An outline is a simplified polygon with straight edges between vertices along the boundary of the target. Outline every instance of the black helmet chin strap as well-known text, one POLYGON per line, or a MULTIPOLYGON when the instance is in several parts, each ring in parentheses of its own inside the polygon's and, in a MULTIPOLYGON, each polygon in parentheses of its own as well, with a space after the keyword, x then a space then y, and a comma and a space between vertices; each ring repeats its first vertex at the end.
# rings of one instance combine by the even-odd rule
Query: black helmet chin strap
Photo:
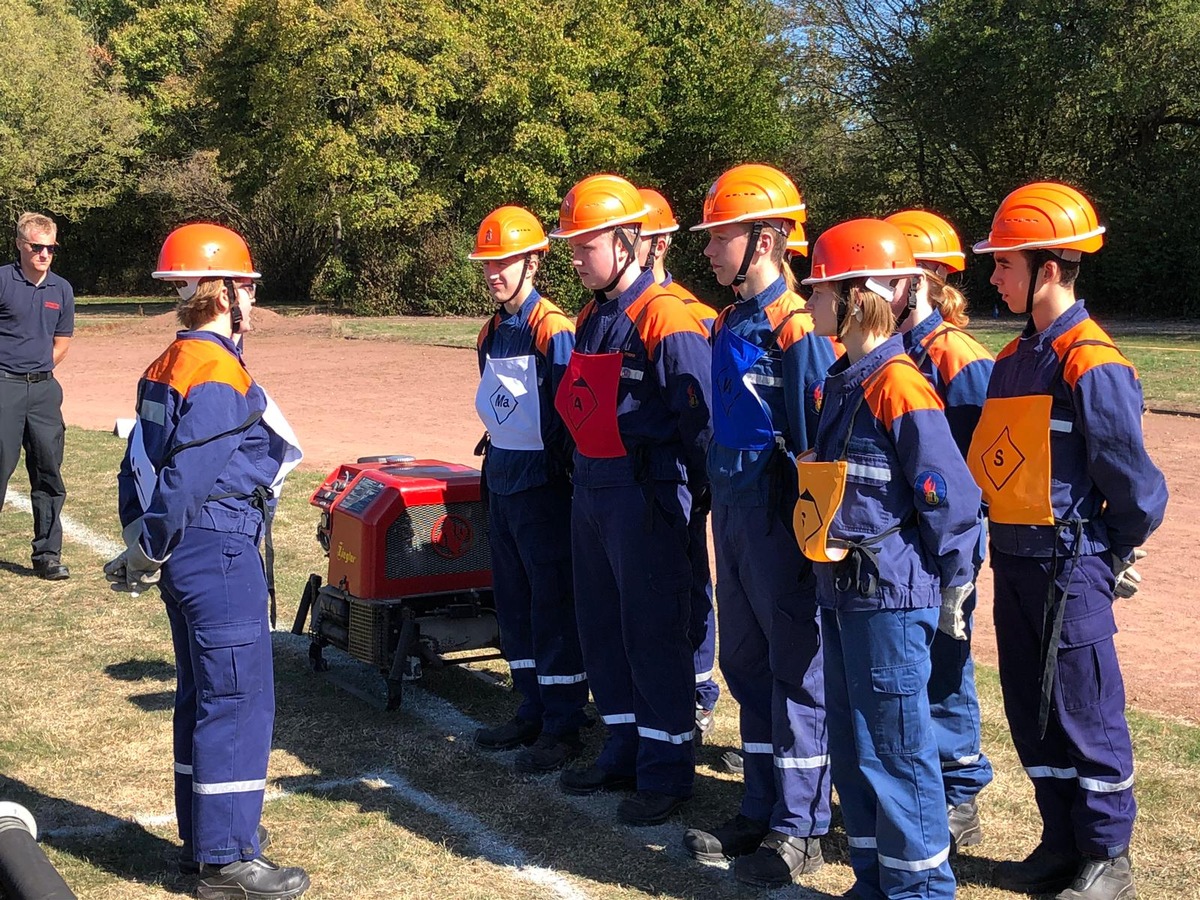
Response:
MULTIPOLYGON (((611 281, 595 293, 601 302, 608 299, 607 295, 614 289, 629 267, 637 258, 636 247, 640 236, 641 224, 617 226, 614 230, 614 237, 625 249, 627 253, 627 260, 618 270, 611 281)), ((614 266, 616 263, 616 242, 614 242, 614 266)))
POLYGON ((534 253, 527 253, 523 259, 522 269, 516 286, 507 298, 496 300, 497 306, 503 306, 515 299, 522 289, 528 272, 530 259, 534 253))
POLYGON ((905 307, 897 317, 896 322, 898 327, 902 325, 911 315, 916 308, 918 297, 918 287, 920 280, 923 276, 910 276, 910 280, 906 303, 905 307))
POLYGON ((839 288, 835 307, 836 313, 836 327, 834 337, 840 340, 845 322, 849 312, 848 290, 840 290, 839 288))
POLYGON ((656 234, 649 237, 650 245, 645 266, 646 269, 652 269, 658 257, 657 249, 658 240, 661 238, 667 241, 667 249, 669 249, 670 243, 670 236, 665 234, 656 234))
POLYGON ((761 235, 765 223, 761 221, 755 221, 752 226, 747 246, 740 266, 731 286, 736 289, 745 282, 749 268, 756 252, 758 239, 761 235))
POLYGON ((1063 258, 1056 250, 1036 249, 1030 253, 1030 277, 1025 306, 1023 313, 1032 318, 1032 310, 1039 271, 1045 263, 1052 260, 1062 262, 1063 258))
POLYGON ((232 334, 238 334, 242 332, 243 319, 240 309, 240 305, 237 297, 237 290, 236 286, 231 278, 225 278, 224 285, 227 292, 230 304, 231 328, 232 334))

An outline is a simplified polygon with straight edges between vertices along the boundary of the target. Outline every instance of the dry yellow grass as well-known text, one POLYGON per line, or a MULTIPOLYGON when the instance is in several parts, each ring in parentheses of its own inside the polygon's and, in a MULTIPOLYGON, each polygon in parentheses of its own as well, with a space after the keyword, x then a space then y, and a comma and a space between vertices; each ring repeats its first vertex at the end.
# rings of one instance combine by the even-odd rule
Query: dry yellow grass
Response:
MULTIPOLYGON (((551 777, 527 779, 511 770, 511 754, 490 757, 473 749, 468 719, 501 722, 516 709, 513 695, 461 671, 432 672, 400 713, 382 713, 308 670, 304 640, 281 634, 276 640, 278 715, 264 820, 274 835, 273 855, 311 870, 314 898, 532 898, 739 897, 756 895, 737 886, 728 871, 690 862, 678 848, 684 825, 717 822, 737 809, 741 782, 715 769, 721 750, 737 743, 735 705, 727 698, 720 703, 713 741, 701 751, 695 798, 679 820, 658 828, 637 831, 614 824, 615 798, 567 799, 551 777)), ((51 585, 24 574, 30 518, 8 507, 0 551, 0 653, 0 796, 26 804, 52 836, 47 852, 84 900, 170 897, 190 892, 195 882, 174 875, 170 730, 173 665, 166 621, 156 594, 133 599, 109 592, 99 571, 104 560, 68 541, 66 558, 75 573, 69 582, 51 585)), ((1134 848, 1140 896, 1146 900, 1200 896, 1200 729, 1134 714, 1140 817, 1134 848)), ((1038 826, 1030 788, 1007 737, 994 672, 981 673, 986 748, 997 771, 996 781, 981 797, 987 839, 956 861, 963 900, 997 900, 1008 895, 987 886, 994 861, 1022 856, 1035 844, 1038 826)), ((70 515, 111 539, 116 539, 114 475, 121 444, 110 436, 71 431, 68 473, 70 515)), ((276 526, 281 623, 289 623, 305 576, 323 568, 306 495, 319 475, 308 472, 291 483, 276 526)), ((843 835, 836 826, 825 849, 831 864, 799 888, 775 893, 777 897, 838 896, 851 885, 843 835)), ((379 688, 378 676, 336 657, 336 675, 379 688)), ((601 728, 587 733, 590 752, 599 747, 601 728)), ((488 664, 504 680, 503 664, 488 664)))

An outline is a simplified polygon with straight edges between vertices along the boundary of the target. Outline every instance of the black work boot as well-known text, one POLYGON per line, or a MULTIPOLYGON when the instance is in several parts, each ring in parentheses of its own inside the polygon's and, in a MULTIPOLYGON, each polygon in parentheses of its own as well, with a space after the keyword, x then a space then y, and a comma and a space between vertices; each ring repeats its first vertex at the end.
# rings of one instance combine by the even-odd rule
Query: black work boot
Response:
POLYGON ((560 786, 565 793, 578 796, 588 796, 599 792, 614 791, 632 791, 636 789, 636 778, 609 772, 595 765, 584 768, 577 767, 564 769, 560 777, 560 786))
POLYGON ((948 818, 952 852, 957 852, 960 848, 977 845, 982 841, 983 834, 976 801, 972 799, 964 803, 948 807, 948 818))
POLYGON ((264 857, 260 856, 250 861, 237 861, 221 866, 202 864, 196 895, 204 900, 282 900, 298 897, 310 887, 310 879, 306 872, 300 867, 280 867, 264 857))
POLYGON ((817 871, 824 863, 820 837, 801 838, 787 835, 772 829, 753 853, 740 857, 735 864, 735 876, 738 881, 760 887, 781 887, 792 883, 795 877, 817 871))
MULTIPOLYGON (((194 851, 191 846, 185 844, 180 849, 178 859, 178 871, 180 875, 199 875, 201 864, 194 859, 194 851)), ((260 823, 257 827, 256 831, 260 852, 265 852, 271 843, 270 832, 260 823)))
POLYGON ((1058 894, 1056 900, 1132 900, 1136 895, 1136 890, 1133 882, 1129 857, 1127 852, 1111 859, 1086 859, 1069 887, 1058 894))
POLYGON ((649 790, 638 790, 635 794, 622 800, 617 806, 617 818, 624 824, 635 826, 649 826, 663 823, 690 798, 677 796, 649 790))
POLYGON ((1040 843, 1024 861, 1008 861, 999 863, 994 871, 993 878, 994 885, 1003 889, 1020 893, 1037 894, 1062 891, 1070 887, 1080 869, 1083 860, 1080 854, 1073 852, 1062 853, 1051 849, 1040 843))
POLYGON ((721 764, 728 772, 738 775, 744 775, 744 763, 742 755, 736 751, 731 750, 724 753, 721 757, 721 764))
POLYGON ((33 561, 33 570, 40 579, 54 581, 65 580, 70 577, 69 568, 56 558, 33 561))
POLYGON ((532 744, 540 736, 542 729, 541 722, 531 722, 515 716, 511 720, 499 726, 478 729, 475 735, 475 745, 482 749, 492 751, 503 751, 532 744))
POLYGON ((689 855, 698 860, 709 862, 718 862, 751 853, 757 850, 769 831, 768 822, 751 819, 739 813, 733 818, 710 830, 688 829, 683 836, 683 844, 689 855))
POLYGON ((517 755, 514 766, 517 771, 528 774, 541 774, 559 770, 580 755, 583 746, 577 732, 570 732, 559 735, 555 735, 543 732, 531 746, 517 755))

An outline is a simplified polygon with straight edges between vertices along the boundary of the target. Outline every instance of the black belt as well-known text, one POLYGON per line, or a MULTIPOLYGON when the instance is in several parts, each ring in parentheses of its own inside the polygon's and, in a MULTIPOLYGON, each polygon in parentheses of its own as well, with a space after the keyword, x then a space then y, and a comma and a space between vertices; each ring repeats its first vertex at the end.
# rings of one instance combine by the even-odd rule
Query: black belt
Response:
POLYGON ((36 383, 50 379, 54 376, 52 371, 21 373, 13 373, 5 371, 0 371, 0 376, 8 380, 21 381, 29 383, 36 383))

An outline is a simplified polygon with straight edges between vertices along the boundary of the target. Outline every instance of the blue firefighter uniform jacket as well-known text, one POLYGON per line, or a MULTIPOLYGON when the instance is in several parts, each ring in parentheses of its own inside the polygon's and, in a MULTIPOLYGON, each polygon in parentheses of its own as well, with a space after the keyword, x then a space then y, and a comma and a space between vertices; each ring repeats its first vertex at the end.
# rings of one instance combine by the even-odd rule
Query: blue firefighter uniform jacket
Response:
MULTIPOLYGON (((998 354, 987 397, 998 398, 1047 393, 1051 394, 1051 502, 1056 518, 1066 521, 1083 519, 1080 555, 1098 555, 1111 550, 1126 559, 1162 522, 1167 501, 1166 480, 1145 451, 1141 423, 1145 403, 1135 368, 1112 344, 1112 340, 1090 317, 1080 300, 1040 334, 1032 324, 998 354)), ((1054 557, 1057 531, 1060 551, 1075 551, 1073 529, 1052 526, 1007 525, 993 522, 989 528, 991 546, 997 551, 1015 556, 1054 557)))
POLYGON ((159 475, 147 510, 141 508, 128 452, 118 475, 120 517, 123 527, 143 515, 141 545, 150 558, 164 560, 176 547, 188 526, 257 537, 263 530, 262 512, 244 499, 258 487, 270 485, 278 474, 287 447, 260 419, 267 406, 266 396, 247 371, 232 340, 208 331, 180 332, 174 342, 147 370, 138 386, 137 409, 146 454, 159 475), (243 431, 238 431, 252 419, 253 423, 243 431), (220 499, 208 499, 221 495, 235 495, 220 499))
POLYGON ((574 346, 574 324, 557 306, 534 290, 514 315, 499 309, 482 328, 476 344, 481 374, 489 355, 495 358, 524 356, 531 353, 535 356, 543 450, 517 450, 491 446, 485 456, 484 467, 489 492, 506 496, 546 484, 552 478, 565 473, 572 448, 569 435, 552 405, 574 346))
MULTIPOLYGON (((787 290, 782 276, 756 296, 741 300, 723 310, 713 331, 727 328, 752 345, 766 347, 773 333, 782 326, 771 350, 756 362, 745 377, 751 381, 778 438, 791 459, 813 446, 819 414, 808 401, 815 385, 822 381, 835 359, 834 343, 825 337, 809 337, 812 323, 802 298, 787 290)), ((735 506, 771 506, 778 502, 779 479, 770 477, 776 446, 760 450, 725 447, 717 439, 709 446, 708 467, 714 502, 735 506)), ((714 359, 714 371, 723 365, 723 361, 714 359)), ((789 464, 789 485, 795 481, 789 464)))
POLYGON ((940 312, 935 311, 903 335, 905 348, 941 398, 955 443, 965 458, 985 400, 994 364, 992 357, 969 333, 945 322, 940 312))
POLYGON ((611 352, 625 347, 617 399, 617 424, 628 454, 614 458, 591 458, 575 452, 574 483, 589 487, 630 485, 645 480, 698 484, 705 481, 705 456, 712 432, 709 408, 711 352, 705 331, 678 297, 655 284, 652 271, 644 271, 631 287, 617 297, 599 303, 593 300, 580 313, 576 327, 576 350, 588 354, 611 352), (628 314, 633 305, 649 298, 650 308, 645 316, 628 314), (636 472, 639 447, 646 455, 647 472, 636 472), (642 328, 633 334, 639 316, 642 328))
POLYGON ((955 446, 939 397, 904 351, 902 337, 896 334, 854 364, 845 356, 833 365, 824 383, 813 388, 824 396, 815 447, 817 461, 847 460, 848 470, 844 497, 830 527, 829 538, 869 544, 871 553, 851 553, 860 560, 857 572, 852 561, 816 564, 820 605, 846 611, 935 607, 941 604, 940 589, 966 584, 974 578, 973 556, 978 539, 979 490, 955 446), (873 581, 874 591, 861 589, 873 581))

